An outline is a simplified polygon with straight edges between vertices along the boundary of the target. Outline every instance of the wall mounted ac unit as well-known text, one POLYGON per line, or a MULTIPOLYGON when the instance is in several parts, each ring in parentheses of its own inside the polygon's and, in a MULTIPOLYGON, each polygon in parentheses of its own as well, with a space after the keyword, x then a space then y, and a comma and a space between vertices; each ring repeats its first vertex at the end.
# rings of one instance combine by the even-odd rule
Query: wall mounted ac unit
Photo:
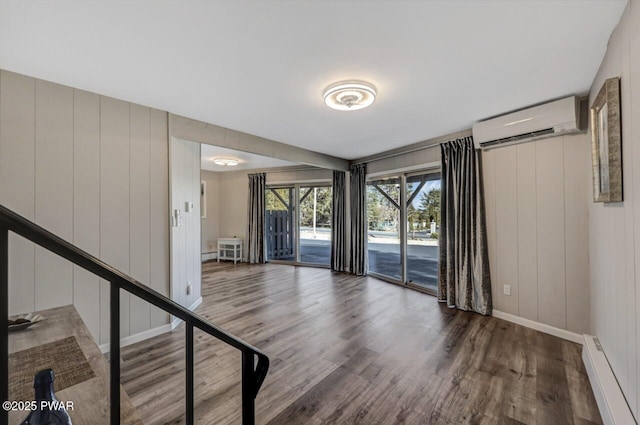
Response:
POLYGON ((580 132, 580 101, 575 95, 566 98, 525 109, 476 123, 472 126, 473 136, 476 149, 488 149, 546 138, 564 134, 580 132))

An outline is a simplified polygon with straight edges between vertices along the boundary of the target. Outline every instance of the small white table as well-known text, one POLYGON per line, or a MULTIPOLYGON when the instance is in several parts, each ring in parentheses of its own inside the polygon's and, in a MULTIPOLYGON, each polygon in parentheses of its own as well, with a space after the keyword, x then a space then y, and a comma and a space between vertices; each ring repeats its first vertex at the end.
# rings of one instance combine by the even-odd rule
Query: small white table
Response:
POLYGON ((218 256, 217 261, 220 262, 220 260, 233 260, 235 265, 238 261, 242 261, 242 239, 238 238, 220 238, 217 240, 218 250, 218 256))

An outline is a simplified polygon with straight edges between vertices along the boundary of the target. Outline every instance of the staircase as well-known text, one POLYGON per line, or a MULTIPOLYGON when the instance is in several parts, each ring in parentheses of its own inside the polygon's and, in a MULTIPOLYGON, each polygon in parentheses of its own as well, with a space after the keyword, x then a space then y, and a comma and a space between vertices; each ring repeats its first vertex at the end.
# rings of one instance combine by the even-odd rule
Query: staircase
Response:
MULTIPOLYGON (((110 359, 120 359, 120 291, 126 291, 140 298, 185 322, 185 339, 186 425, 194 425, 194 327, 239 350, 242 358, 242 425, 255 425, 255 399, 266 377, 269 366, 269 359, 263 352, 210 323, 201 317, 141 283, 117 270, 23 217, 0 205, 0 323, 0 385, 0 401, 9 400, 9 344, 8 321, 8 281, 9 231, 14 233, 48 250, 107 281, 110 287, 110 359)), ((130 414, 128 400, 123 394, 120 383, 120 361, 111 361, 108 366, 109 410, 109 424, 114 425, 121 425, 121 415, 125 423, 138 423, 135 417, 130 414)), ((2 408, 0 412, 0 424, 7 424, 9 420, 8 412, 2 408)))

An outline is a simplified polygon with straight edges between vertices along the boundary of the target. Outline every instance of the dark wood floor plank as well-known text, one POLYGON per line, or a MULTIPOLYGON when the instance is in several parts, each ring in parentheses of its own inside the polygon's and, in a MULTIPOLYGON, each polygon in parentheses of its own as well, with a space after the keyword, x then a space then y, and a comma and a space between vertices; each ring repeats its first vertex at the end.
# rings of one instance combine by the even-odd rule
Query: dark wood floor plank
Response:
MULTIPOLYGON (((204 263, 203 268, 202 304, 197 313, 264 350, 272 360, 271 369, 256 402, 257 423, 274 425, 375 424, 483 424, 490 425, 551 424, 601 424, 582 362, 578 345, 498 319, 457 311, 438 303, 434 297, 370 278, 333 273, 325 269, 288 266, 204 263)), ((184 423, 184 329, 180 326, 174 331, 122 349, 122 382, 146 425, 184 423)), ((195 337, 196 375, 196 417, 199 424, 240 424, 240 356, 237 351, 196 330, 195 337)))

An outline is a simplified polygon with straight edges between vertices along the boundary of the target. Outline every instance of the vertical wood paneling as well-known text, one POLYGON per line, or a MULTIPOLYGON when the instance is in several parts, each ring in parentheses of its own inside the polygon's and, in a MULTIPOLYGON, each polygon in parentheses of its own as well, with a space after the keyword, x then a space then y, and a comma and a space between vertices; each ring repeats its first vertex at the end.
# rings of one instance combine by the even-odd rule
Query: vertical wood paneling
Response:
MULTIPOLYGON (((169 163, 168 120, 167 113, 152 109, 150 113, 150 218, 149 224, 150 228, 150 258, 151 262, 150 283, 151 288, 169 297, 169 222, 170 215, 169 194, 169 163)), ((152 306, 150 314, 151 328, 168 323, 168 314, 152 306)))
POLYGON ((536 181, 535 143, 517 144, 517 183, 518 205, 517 213, 518 219, 518 280, 519 284, 518 301, 518 315, 525 318, 536 321, 538 320, 538 286, 537 263, 537 226, 536 181))
MULTIPOLYGON (((0 203, 33 221, 35 213, 35 80, 11 72, 0 71, 0 203)), ((9 239, 10 250, 9 263, 9 314, 26 313, 35 309, 35 276, 34 272, 35 248, 33 244, 11 233, 9 239)))
MULTIPOLYGON (((73 235, 73 89, 63 86, 38 80, 36 84, 35 174, 35 222, 64 239, 72 241, 73 235)), ((40 310, 73 303, 73 267, 71 263, 40 247, 36 247, 35 256, 35 309, 40 310)))
MULTIPOLYGON (((99 258, 100 252, 100 99, 98 95, 74 89, 74 184, 73 241, 76 246, 99 258)), ((74 304, 96 341, 100 341, 100 309, 95 307, 100 305, 100 293, 99 278, 79 267, 74 266, 73 285, 74 304)))
MULTIPOLYGON (((130 272, 132 277, 149 286, 150 276, 150 229, 149 225, 150 217, 150 112, 149 108, 131 104, 130 113, 130 160, 131 164, 130 219, 131 226, 130 233, 130 259, 131 265, 130 272)), ((131 295, 130 306, 131 333, 135 334, 150 328, 150 311, 148 303, 137 297, 131 295)))
POLYGON ((537 200, 538 284, 538 313, 540 322, 564 329, 566 328, 566 288, 565 281, 564 194, 563 156, 562 141, 557 138, 553 138, 537 142, 536 151, 536 169, 537 179, 536 184, 537 200))
POLYGON ((485 200, 486 221, 487 233, 487 241, 489 254, 490 270, 492 282, 492 294, 498 294, 497 281, 497 273, 498 261, 496 249, 496 195, 495 170, 496 166, 495 155, 496 150, 482 151, 483 180, 485 200))
MULTIPOLYGON (((101 256, 104 261, 123 272, 128 274, 130 269, 130 249, 129 245, 130 233, 129 213, 130 209, 130 181, 129 104, 112 98, 101 97, 100 189, 101 195, 100 205, 101 209, 101 217, 100 230, 101 235, 100 246, 101 256)), ((129 336, 129 294, 121 294, 120 306, 121 312, 121 337, 129 336)), ((108 296, 101 299, 103 309, 108 310, 108 296)))
POLYGON ((589 297, 588 278, 589 227, 586 206, 591 199, 589 190, 589 156, 590 148, 587 133, 571 136, 562 136, 483 152, 484 180, 489 252, 494 292, 494 308, 498 310, 574 332, 586 332, 589 328, 589 297), (503 295, 503 284, 511 285, 512 297, 503 295))
POLYGON ((499 260, 497 268, 494 273, 496 280, 496 290, 493 294, 494 306, 500 310, 512 314, 518 314, 518 254, 517 173, 516 167, 517 161, 517 151, 515 146, 495 149, 495 219, 498 224, 495 229, 496 237, 496 255, 499 260), (504 295, 503 285, 511 285, 511 295, 504 295))
MULTIPOLYGON (((630 5, 631 11, 629 21, 637 23, 633 25, 628 25, 629 31, 629 51, 630 57, 629 66, 631 79, 627 82, 629 91, 624 93, 631 93, 630 99, 633 98, 629 110, 631 118, 623 123, 630 132, 626 140, 632 142, 640 137, 640 81, 640 55, 630 53, 640 51, 640 25, 637 24, 640 20, 640 3, 632 1, 630 5)), ((640 315, 638 309, 640 302, 640 289, 637 284, 640 280, 640 170, 636 164, 640 164, 640 148, 635 146, 630 153, 634 167, 633 182, 634 194, 632 192, 634 225, 634 258, 635 272, 634 276, 635 290, 635 301, 631 301, 636 308, 635 313, 635 346, 631 348, 637 358, 640 352, 640 315)), ((637 421, 640 416, 640 367, 636 364, 635 389, 635 397, 630 394, 627 398, 635 398, 634 414, 637 421)))
MULTIPOLYGON (((0 71, 0 202, 29 219, 33 220, 117 268, 149 284, 161 293, 168 294, 169 245, 167 212, 168 200, 168 144, 166 112, 157 111, 5 71, 0 71)), ((74 303, 95 338, 101 343, 107 342, 109 333, 109 289, 98 278, 38 248, 16 236, 12 236, 10 266, 10 314, 17 314, 44 308, 74 303)), ((130 304, 128 295, 122 295, 122 336, 168 323, 168 316, 161 312, 150 312, 147 306, 130 304)))
POLYGON ((172 209, 178 209, 182 218, 182 222, 180 226, 172 228, 171 250, 172 278, 172 299, 186 307, 191 306, 200 295, 200 263, 200 197, 199 193, 200 181, 200 144, 172 138, 170 146, 171 176, 171 199, 172 209), (186 203, 193 203, 193 211, 187 211, 186 203), (187 294, 187 284, 192 284, 191 294, 187 294))
POLYGON ((171 275, 171 286, 170 291, 172 299, 183 306, 182 292, 177 290, 178 283, 182 281, 182 267, 183 261, 182 259, 183 251, 179 248, 183 246, 182 238, 183 234, 180 230, 180 226, 184 224, 184 216, 180 222, 180 218, 176 215, 176 211, 180 211, 180 216, 182 216, 182 210, 179 205, 182 191, 182 179, 180 171, 183 169, 182 158, 182 145, 180 141, 172 138, 170 141, 169 155, 170 163, 170 198, 171 208, 170 212, 175 221, 172 225, 171 230, 171 265, 170 269, 171 275))
MULTIPOLYGON (((624 287, 621 292, 620 301, 625 313, 624 322, 624 334, 620 335, 621 347, 624 352, 624 369, 626 370, 623 390, 627 397, 628 402, 633 412, 637 415, 638 404, 637 406, 638 390, 637 373, 636 328, 637 305, 630 300, 630 295, 636 292, 635 270, 636 266, 633 256, 626 254, 624 267, 624 287)), ((623 159, 622 157, 624 177, 623 187, 624 199, 631 200, 624 210, 624 246, 622 252, 631 253, 635 251, 634 228, 639 225, 634 222, 634 214, 635 206, 633 194, 637 192, 635 184, 635 170, 633 159, 637 141, 632 138, 632 127, 626 124, 634 121, 633 117, 634 111, 631 96, 622 96, 621 99, 623 159)), ((632 54, 630 35, 634 26, 630 20, 631 15, 627 14, 621 21, 620 27, 622 40, 621 47, 622 51, 620 79, 621 91, 625 93, 630 93, 632 79, 630 63, 632 54)))
POLYGON ((200 202, 201 204, 200 192, 201 170, 201 145, 198 143, 194 143, 194 149, 192 175, 190 187, 194 204, 193 214, 192 212, 195 228, 193 231, 194 239, 193 243, 191 247, 192 251, 191 261, 194 267, 193 274, 195 281, 193 284, 193 291, 190 306, 201 296, 201 287, 202 265, 200 253, 202 220, 200 211, 201 211, 200 202))
POLYGON ((564 171, 566 260, 567 316, 567 328, 581 334, 590 332, 589 315, 590 296, 585 283, 589 281, 588 262, 589 257, 588 246, 588 214, 585 205, 585 200, 589 199, 588 187, 589 175, 587 167, 575 165, 587 164, 589 160, 590 145, 581 136, 564 136, 564 171))

